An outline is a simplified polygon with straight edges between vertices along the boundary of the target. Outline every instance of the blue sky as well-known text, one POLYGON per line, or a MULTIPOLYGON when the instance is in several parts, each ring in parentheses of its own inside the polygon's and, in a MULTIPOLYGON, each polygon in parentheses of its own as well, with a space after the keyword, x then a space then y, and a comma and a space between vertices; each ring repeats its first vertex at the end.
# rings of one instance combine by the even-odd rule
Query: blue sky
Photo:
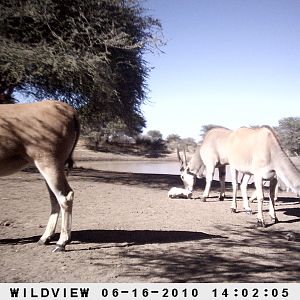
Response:
POLYGON ((161 20, 163 31, 167 44, 163 49, 166 54, 147 54, 145 58, 153 68, 148 79, 149 95, 149 102, 141 108, 148 123, 145 132, 152 130, 160 130, 164 136, 175 133, 183 137, 192 137, 198 140, 202 125, 217 124, 233 129, 242 126, 269 124, 276 127, 280 118, 300 115, 300 0, 146 0, 143 5, 150 10, 148 14, 161 20))

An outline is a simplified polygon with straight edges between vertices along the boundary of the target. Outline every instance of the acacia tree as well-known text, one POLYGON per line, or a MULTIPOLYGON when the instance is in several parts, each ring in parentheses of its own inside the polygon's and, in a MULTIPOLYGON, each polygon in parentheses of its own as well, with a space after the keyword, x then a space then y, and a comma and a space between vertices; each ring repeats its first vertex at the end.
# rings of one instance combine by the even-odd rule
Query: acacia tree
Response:
POLYGON ((10 0, 0 2, 0 103, 13 102, 13 92, 19 92, 33 96, 38 100, 49 97, 62 100, 74 106, 80 110, 84 121, 99 127, 115 118, 121 118, 132 129, 140 130, 146 123, 139 108, 146 98, 146 80, 149 70, 143 58, 144 53, 162 45, 162 40, 158 38, 161 28, 159 21, 147 16, 139 4, 138 0, 10 0))
POLYGON ((163 140, 163 136, 161 132, 158 130, 149 130, 147 133, 148 136, 154 141, 161 141, 163 140))
POLYGON ((300 155, 300 117, 286 117, 288 118, 283 118, 278 121, 279 125, 276 129, 277 132, 279 136, 279 138, 283 147, 293 155, 293 154, 300 155))

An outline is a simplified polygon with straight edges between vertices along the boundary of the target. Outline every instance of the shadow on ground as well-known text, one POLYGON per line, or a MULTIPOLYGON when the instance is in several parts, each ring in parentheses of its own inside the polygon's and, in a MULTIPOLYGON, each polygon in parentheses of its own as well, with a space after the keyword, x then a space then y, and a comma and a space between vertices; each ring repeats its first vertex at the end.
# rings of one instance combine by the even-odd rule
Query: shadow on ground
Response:
MULTIPOLYGON (((177 231, 166 231, 144 230, 82 230, 78 231, 72 231, 72 241, 78 243, 95 243, 99 244, 106 243, 127 243, 130 245, 140 245, 158 243, 158 244, 191 241, 206 239, 218 238, 222 238, 222 236, 208 234, 201 232, 177 231)), ((9 239, 0 239, 0 244, 23 244, 34 243, 39 240, 40 236, 32 236, 30 237, 19 238, 9 239)), ((58 240, 59 234, 55 234, 54 240, 58 240)))
MULTIPOLYGON (((117 232, 113 231, 104 231, 101 239, 95 231, 90 237, 85 236, 85 231, 76 233, 78 239, 82 242, 95 242, 99 241, 116 242, 132 241, 136 243, 121 248, 117 254, 109 251, 108 261, 114 262, 121 257, 123 275, 130 278, 140 278, 144 281, 155 281, 166 282, 285 282, 299 282, 300 278, 299 261, 300 239, 299 233, 266 229, 256 229, 249 227, 231 226, 226 228, 219 226, 222 233, 220 236, 194 232, 158 231, 117 232), (288 234, 294 234, 294 240, 287 240, 288 234), (147 243, 153 243, 152 247, 147 247, 147 243)), ((93 256, 89 263, 96 267, 105 268, 110 267, 110 263, 97 256, 93 256)), ((122 273, 118 275, 122 277, 122 273)))
MULTIPOLYGON (((104 171, 86 168, 75 168, 71 174, 72 179, 79 180, 84 180, 94 182, 98 182, 128 185, 145 187, 159 189, 168 190, 171 186, 183 187, 182 181, 179 175, 161 174, 146 174, 140 173, 118 172, 104 171)), ((203 189, 205 186, 205 179, 201 178, 196 181, 195 189, 203 189)), ((220 185, 218 181, 212 181, 212 190, 219 190, 220 185)), ((231 188, 231 184, 226 182, 226 187, 231 188)))
MULTIPOLYGON (((220 226, 221 235, 212 235, 201 232, 135 230, 82 230, 73 232, 73 245, 69 246, 68 257, 79 254, 91 266, 102 269, 114 269, 116 264, 121 266, 117 277, 125 277, 134 280, 138 277, 141 281, 172 282, 300 282, 299 262, 300 240, 300 233, 265 229, 254 229, 250 227, 231 226, 226 228, 220 226), (287 240, 288 234, 294 234, 294 240, 287 240), (83 251, 90 250, 90 255, 86 256, 83 251)), ((0 244, 23 244, 37 242, 38 236, 0 240, 0 244)))
MULTIPOLYGON (((230 227, 224 230, 227 231, 230 238, 210 238, 190 241, 189 243, 179 243, 172 247, 164 247, 164 245, 151 249, 143 247, 126 247, 121 253, 122 259, 123 257, 128 264, 122 267, 126 270, 126 276, 138 276, 144 280, 150 280, 157 278, 162 281, 179 282, 283 282, 299 282, 300 278, 299 261, 299 257, 300 243, 299 234, 295 234, 295 240, 289 242, 286 237, 287 232, 281 231, 259 230, 251 228, 230 227)), ((99 266, 106 264, 100 260, 95 259, 91 262, 99 266)))

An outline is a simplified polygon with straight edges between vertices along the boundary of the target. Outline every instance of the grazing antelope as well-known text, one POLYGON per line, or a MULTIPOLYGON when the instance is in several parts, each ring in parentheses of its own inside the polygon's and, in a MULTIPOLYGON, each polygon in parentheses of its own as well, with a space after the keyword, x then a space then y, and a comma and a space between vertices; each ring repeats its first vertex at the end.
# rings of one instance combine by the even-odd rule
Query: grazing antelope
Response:
POLYGON ((47 226, 44 233, 37 244, 48 244, 54 235, 57 222, 60 210, 62 214, 62 223, 60 237, 53 252, 64 251, 66 244, 70 241, 71 235, 71 230, 72 208, 74 193, 67 181, 65 173, 65 166, 71 168, 73 164, 72 155, 79 137, 80 129, 79 122, 75 110, 68 105, 61 102, 48 100, 40 102, 28 104, 4 104, 0 105, 0 176, 4 176, 12 174, 32 164, 36 166, 45 179, 50 196, 51 208, 51 212, 47 226))
POLYGON ((198 170, 203 169, 203 163, 210 172, 207 171, 208 182, 204 193, 204 197, 208 195, 211 179, 211 170, 213 166, 229 164, 233 183, 233 194, 232 209, 236 210, 237 175, 239 171, 245 175, 241 185, 241 190, 245 209, 247 210, 248 200, 246 192, 247 183, 251 175, 253 175, 256 188, 256 194, 258 201, 258 225, 265 226, 262 210, 263 194, 263 180, 270 180, 270 200, 269 213, 273 222, 279 222, 275 215, 274 202, 275 192, 277 181, 275 174, 283 181, 286 186, 290 188, 300 196, 300 172, 290 160, 282 149, 278 140, 275 134, 271 128, 267 126, 257 128, 241 128, 235 131, 218 128, 211 129, 205 137, 199 153, 195 154, 197 158, 191 161, 182 172, 181 175, 186 187, 192 190, 191 181, 191 177, 198 175, 198 170))
POLYGON ((185 188, 192 191, 195 181, 195 177, 203 177, 204 169, 206 174, 206 184, 204 192, 202 196, 202 200, 205 201, 209 195, 210 190, 213 179, 214 172, 216 167, 219 169, 219 178, 221 187, 219 199, 224 201, 225 193, 225 185, 226 165, 228 164, 226 156, 224 154, 223 145, 226 139, 231 132, 232 131, 228 129, 223 127, 215 127, 207 132, 201 145, 196 151, 189 162, 187 164, 186 156, 184 152, 184 159, 181 158, 177 148, 177 154, 178 158, 181 163, 181 177, 184 183, 185 188))
MULTIPOLYGON (((219 168, 220 193, 219 200, 223 201, 225 197, 225 188, 226 166, 229 164, 226 152, 224 146, 228 137, 232 132, 232 130, 222 127, 214 127, 207 132, 200 147, 197 150, 189 162, 187 164, 185 152, 184 155, 184 160, 182 160, 177 149, 177 153, 178 157, 181 162, 181 177, 186 188, 192 190, 194 185, 195 175, 198 177, 202 177, 205 169, 206 177, 206 184, 205 189, 201 198, 204 203, 209 196, 214 174, 215 168, 219 168)), ((243 174, 241 184, 241 190, 243 198, 243 206, 246 212, 250 214, 252 211, 249 205, 246 188, 251 176, 247 174, 243 174)), ((233 196, 231 204, 231 211, 236 213, 237 207, 236 199, 237 183, 237 176, 235 172, 232 182, 233 190, 233 196)), ((251 198, 256 198, 256 193, 255 191, 251 198)))

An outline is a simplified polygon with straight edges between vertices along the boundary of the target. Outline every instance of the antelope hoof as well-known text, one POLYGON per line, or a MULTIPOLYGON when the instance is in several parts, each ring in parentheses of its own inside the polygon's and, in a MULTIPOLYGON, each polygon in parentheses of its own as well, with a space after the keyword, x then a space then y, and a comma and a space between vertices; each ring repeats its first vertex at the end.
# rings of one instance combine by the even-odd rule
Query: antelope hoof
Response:
POLYGON ((257 227, 260 227, 265 228, 266 226, 265 222, 261 220, 257 220, 257 227))
POLYGON ((252 215, 253 213, 251 209, 245 209, 245 210, 248 215, 252 215))
POLYGON ((38 246, 41 246, 46 245, 46 241, 44 241, 40 239, 39 240, 37 243, 38 246))
POLYGON ((226 197, 222 196, 219 196, 219 201, 224 201, 224 198, 226 197))
POLYGON ((231 208, 231 213, 236 213, 237 212, 236 208, 231 208))
POLYGON ((51 237, 49 237, 45 240, 39 239, 39 242, 38 240, 37 245, 41 246, 45 245, 49 245, 51 240, 51 237))
POLYGON ((202 202, 206 202, 206 197, 202 197, 201 200, 202 202))
POLYGON ((65 252, 65 246, 60 245, 56 245, 56 246, 52 251, 52 253, 61 252, 65 252))

